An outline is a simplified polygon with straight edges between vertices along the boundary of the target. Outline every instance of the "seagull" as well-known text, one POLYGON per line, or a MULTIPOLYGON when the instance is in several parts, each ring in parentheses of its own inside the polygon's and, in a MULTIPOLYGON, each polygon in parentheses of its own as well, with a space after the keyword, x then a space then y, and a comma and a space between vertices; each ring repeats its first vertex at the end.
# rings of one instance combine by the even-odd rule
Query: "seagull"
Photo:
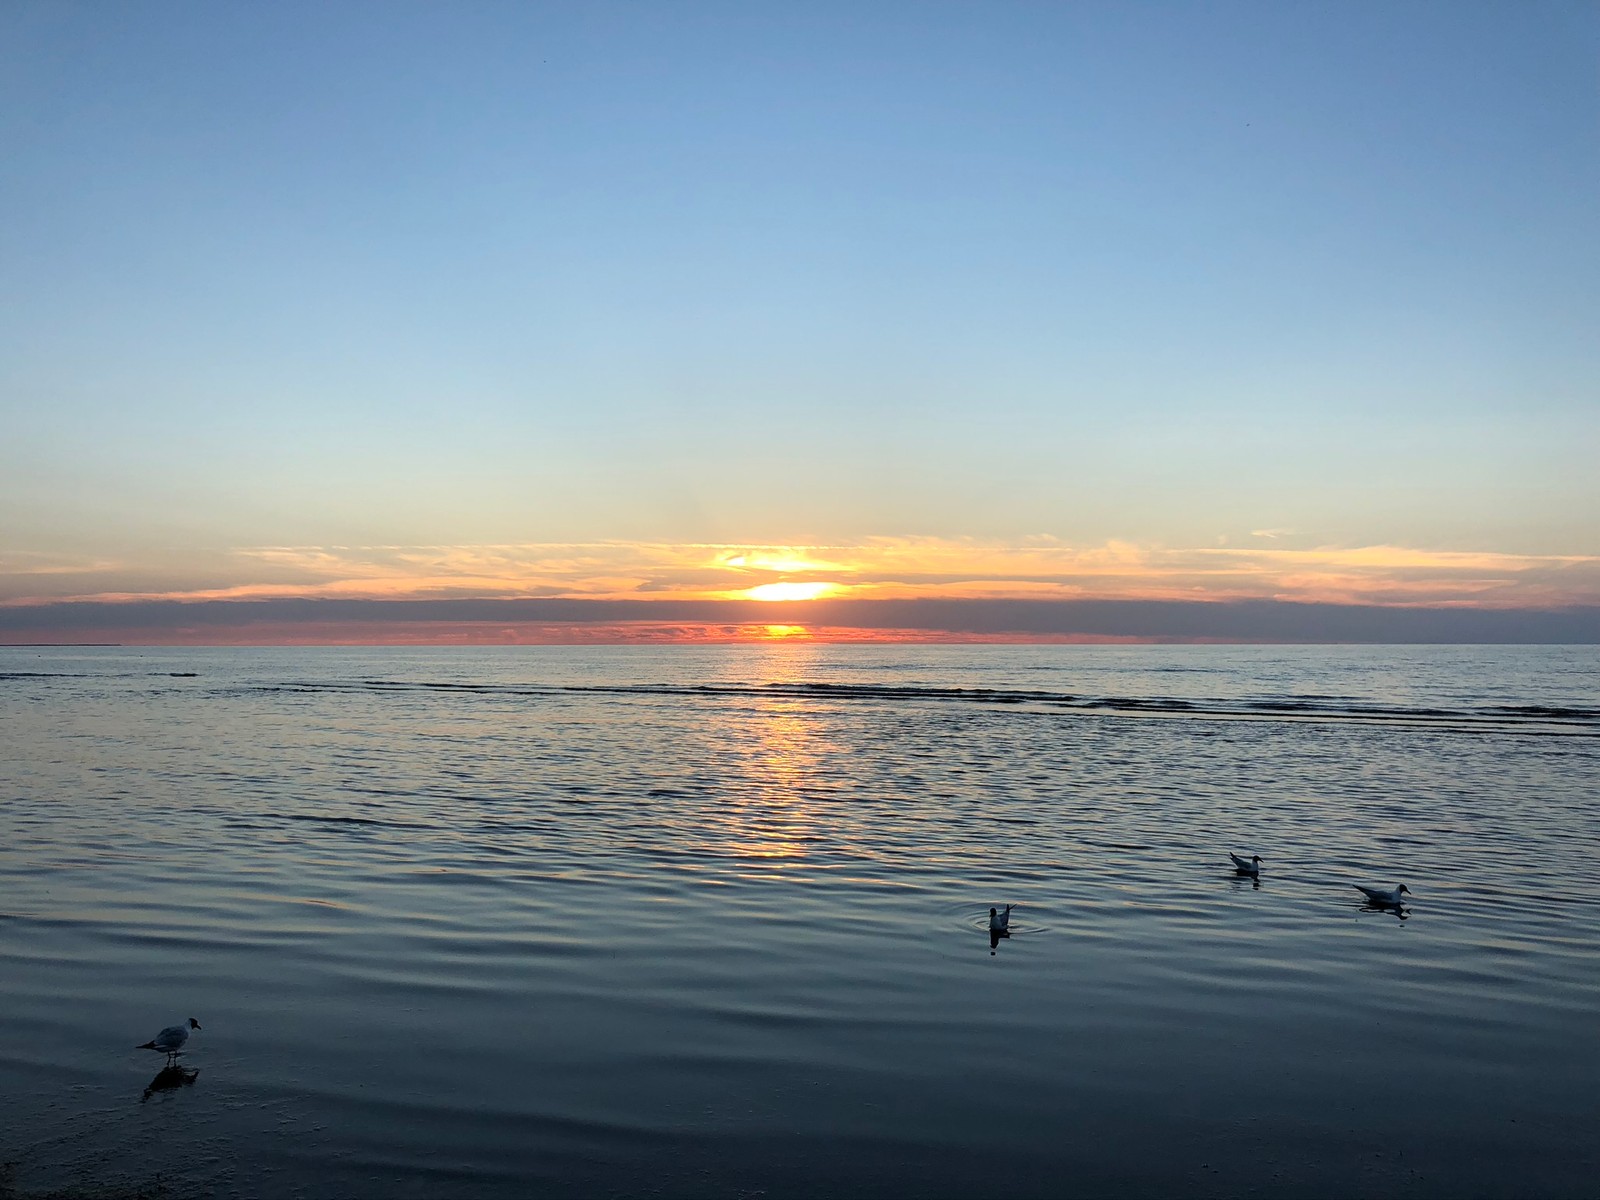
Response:
POLYGON ((1243 859, 1229 851, 1229 856, 1238 872, 1238 873, 1251 876, 1259 876, 1262 860, 1258 855, 1254 855, 1249 859, 1243 859))
POLYGON ((168 1054, 169 1065, 181 1051, 189 1036, 191 1029, 200 1030, 201 1026, 192 1016, 187 1023, 164 1028, 150 1041, 135 1047, 142 1049, 150 1049, 168 1054))
POLYGON ((1012 905, 1008 904, 1002 913, 991 907, 989 917, 989 927, 991 932, 1008 932, 1009 921, 1012 905))
POLYGON ((1362 885, 1352 885, 1364 894, 1369 902, 1374 905, 1389 907, 1399 907, 1402 903, 1401 898, 1402 894, 1410 894, 1405 884, 1399 884, 1391 891, 1366 887, 1362 885))

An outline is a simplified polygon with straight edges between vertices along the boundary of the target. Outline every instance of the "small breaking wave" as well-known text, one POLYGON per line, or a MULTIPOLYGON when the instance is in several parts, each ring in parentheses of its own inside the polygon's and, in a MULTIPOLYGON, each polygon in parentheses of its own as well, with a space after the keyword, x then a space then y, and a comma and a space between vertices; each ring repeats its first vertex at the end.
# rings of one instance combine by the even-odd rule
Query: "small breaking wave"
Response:
POLYGON ((442 693, 472 696, 548 698, 575 694, 749 700, 805 700, 844 704, 914 704, 975 706, 1030 711, 1146 717, 1379 723, 1446 729, 1600 736, 1600 707, 1573 705, 1390 705, 1340 696, 1318 694, 1216 698, 1079 694, 1046 690, 818 681, 790 681, 753 684, 719 682, 568 684, 505 684, 386 679, 352 681, 299 681, 246 686, 233 691, 390 694, 403 693, 442 693))

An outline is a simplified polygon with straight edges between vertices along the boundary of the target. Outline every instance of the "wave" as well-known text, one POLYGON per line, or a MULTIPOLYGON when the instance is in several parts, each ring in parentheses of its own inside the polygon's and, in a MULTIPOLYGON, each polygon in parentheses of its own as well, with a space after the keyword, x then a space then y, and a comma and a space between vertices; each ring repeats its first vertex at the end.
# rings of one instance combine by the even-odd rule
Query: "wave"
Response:
POLYGON ((576 694, 755 700, 808 700, 835 703, 904 703, 965 705, 1038 711, 1135 716, 1282 720, 1343 721, 1600 737, 1600 707, 1550 704, 1420 705, 1386 704, 1349 697, 1316 694, 1213 698, 1166 696, 1095 695, 1026 689, 812 681, 769 682, 760 684, 720 683, 502 684, 413 680, 373 679, 358 681, 303 681, 252 685, 228 691, 289 692, 442 693, 504 697, 545 697, 576 694))
POLYGON ((0 671, 0 681, 20 679, 83 679, 87 678, 106 679, 148 678, 197 678, 199 673, 194 671, 118 671, 114 672, 96 671, 75 672, 59 671, 0 671))

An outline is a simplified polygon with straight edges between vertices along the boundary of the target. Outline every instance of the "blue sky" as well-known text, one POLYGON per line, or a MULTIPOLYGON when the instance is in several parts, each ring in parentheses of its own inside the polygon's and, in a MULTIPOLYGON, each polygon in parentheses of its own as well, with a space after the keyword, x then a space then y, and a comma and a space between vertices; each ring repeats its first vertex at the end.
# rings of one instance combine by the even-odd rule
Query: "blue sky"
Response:
MULTIPOLYGON (((0 14, 1 254, 1 599, 190 594, 331 576, 250 574, 265 548, 430 547, 637 545, 847 548, 887 538, 1003 552, 1042 538, 1076 551, 1131 545, 1148 557, 1221 546, 1589 558, 1600 554, 1600 236, 1600 10, 1589 4, 10 4, 0 14)), ((1600 602, 1591 562, 1568 601, 1600 602)))

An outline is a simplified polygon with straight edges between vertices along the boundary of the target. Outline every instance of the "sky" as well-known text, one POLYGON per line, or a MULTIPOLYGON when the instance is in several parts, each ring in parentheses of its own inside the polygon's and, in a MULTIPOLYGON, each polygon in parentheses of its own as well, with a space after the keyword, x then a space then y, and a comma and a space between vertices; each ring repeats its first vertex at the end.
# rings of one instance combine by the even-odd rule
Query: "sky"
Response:
POLYGON ((0 641, 508 641, 973 638, 1600 641, 1600 7, 1590 3, 383 3, 12 3, 0 22, 0 641))

